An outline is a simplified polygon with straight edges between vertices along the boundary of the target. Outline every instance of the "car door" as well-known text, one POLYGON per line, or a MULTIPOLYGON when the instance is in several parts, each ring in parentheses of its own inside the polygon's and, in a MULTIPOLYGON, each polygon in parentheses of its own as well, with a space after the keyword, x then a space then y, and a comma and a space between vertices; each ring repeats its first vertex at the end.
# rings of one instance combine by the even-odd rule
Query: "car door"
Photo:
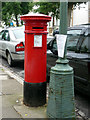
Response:
POLYGON ((4 55, 2 53, 3 47, 2 49, 2 44, 3 42, 2 37, 4 33, 4 30, 0 32, 0 55, 4 55))
POLYGON ((81 43, 80 53, 82 53, 83 57, 82 61, 81 59, 82 65, 81 63, 82 69, 80 72, 81 72, 80 76, 81 74, 80 78, 81 76, 84 80, 85 81, 83 87, 85 87, 85 90, 90 97, 90 28, 88 28, 85 33, 85 35, 84 33, 85 38, 82 44, 81 43))
POLYGON ((87 62, 86 58, 87 60, 88 55, 86 55, 83 53, 73 53, 71 56, 73 57, 69 58, 69 62, 70 66, 72 66, 74 70, 74 75, 75 89, 80 90, 78 91, 83 91, 84 89, 84 92, 87 91, 87 87, 88 83, 87 81, 88 77, 88 67, 86 66, 88 66, 87 62))
POLYGON ((8 30, 5 30, 3 35, 2 36, 2 54, 5 58, 6 56, 6 49, 8 45, 8 41, 10 41, 9 32, 8 30))

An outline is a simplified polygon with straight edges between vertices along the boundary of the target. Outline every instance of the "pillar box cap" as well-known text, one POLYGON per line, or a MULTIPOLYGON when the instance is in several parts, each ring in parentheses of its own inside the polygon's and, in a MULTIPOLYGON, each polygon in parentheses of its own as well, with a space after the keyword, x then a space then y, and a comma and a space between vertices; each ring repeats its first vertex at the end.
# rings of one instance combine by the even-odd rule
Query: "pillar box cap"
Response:
POLYGON ((31 20, 37 21, 41 21, 39 20, 43 21, 42 20, 47 22, 51 21, 51 17, 47 15, 34 13, 30 13, 30 14, 23 15, 20 17, 22 21, 23 19, 24 22, 29 21, 33 21, 31 20))

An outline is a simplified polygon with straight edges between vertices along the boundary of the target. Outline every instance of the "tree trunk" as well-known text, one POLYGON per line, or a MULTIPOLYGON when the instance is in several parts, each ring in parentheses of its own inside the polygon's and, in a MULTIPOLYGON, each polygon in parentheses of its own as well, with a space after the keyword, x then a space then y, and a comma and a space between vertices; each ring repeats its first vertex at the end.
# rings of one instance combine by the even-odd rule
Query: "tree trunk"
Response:
POLYGON ((23 21, 21 19, 21 25, 23 25, 23 21))
POLYGON ((68 28, 70 26, 71 18, 71 16, 73 5, 69 5, 68 10, 68 28))
POLYGON ((54 16, 52 16, 53 18, 52 28, 54 29, 54 16))
POLYGON ((18 19, 17 15, 15 15, 16 23, 17 26, 19 26, 18 19))

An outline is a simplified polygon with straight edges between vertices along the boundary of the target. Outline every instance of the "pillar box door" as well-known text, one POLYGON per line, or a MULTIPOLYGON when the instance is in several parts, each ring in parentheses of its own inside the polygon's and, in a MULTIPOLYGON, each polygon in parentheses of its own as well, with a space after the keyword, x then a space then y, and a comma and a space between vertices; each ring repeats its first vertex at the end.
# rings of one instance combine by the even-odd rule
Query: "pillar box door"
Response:
POLYGON ((24 91, 24 103, 31 106, 38 106, 42 105, 46 103, 46 58, 47 40, 47 21, 48 23, 51 19, 52 18, 46 15, 40 14, 29 14, 21 16, 21 21, 22 19, 25 23, 25 63, 24 67, 25 71, 24 91))

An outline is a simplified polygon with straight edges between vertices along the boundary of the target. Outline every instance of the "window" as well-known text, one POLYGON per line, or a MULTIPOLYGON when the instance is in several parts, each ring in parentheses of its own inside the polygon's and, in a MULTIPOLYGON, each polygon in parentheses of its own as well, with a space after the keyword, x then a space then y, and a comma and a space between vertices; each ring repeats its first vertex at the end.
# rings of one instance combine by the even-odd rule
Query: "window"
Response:
POLYGON ((87 37, 86 37, 82 44, 81 48, 81 52, 88 53, 90 53, 90 35, 87 37))
POLYGON ((3 33, 4 35, 4 31, 1 31, 0 34, 0 41, 2 38, 3 33))
POLYGON ((75 29, 67 31, 67 49, 70 50, 75 51, 76 49, 77 43, 80 38, 81 33, 82 29, 75 29))
POLYGON ((53 46, 52 50, 53 54, 57 55, 58 53, 57 48, 57 44, 55 39, 53 42, 53 46))
POLYGON ((2 39, 6 41, 10 41, 9 32, 6 30, 3 35, 2 38, 2 39))
POLYGON ((55 39, 53 45, 53 50, 57 50, 57 44, 55 39))

